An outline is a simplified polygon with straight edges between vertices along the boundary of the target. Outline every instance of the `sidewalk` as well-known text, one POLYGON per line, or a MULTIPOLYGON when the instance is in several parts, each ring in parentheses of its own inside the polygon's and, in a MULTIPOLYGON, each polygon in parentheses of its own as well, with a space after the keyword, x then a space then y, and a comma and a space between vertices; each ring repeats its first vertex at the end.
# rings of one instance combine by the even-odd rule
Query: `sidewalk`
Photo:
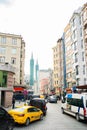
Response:
MULTIPOLYGON (((27 102, 17 101, 15 103, 15 107, 18 106, 22 106, 27 102)), ((12 107, 11 105, 10 107, 6 108, 4 108, 8 111, 13 108, 12 107)))

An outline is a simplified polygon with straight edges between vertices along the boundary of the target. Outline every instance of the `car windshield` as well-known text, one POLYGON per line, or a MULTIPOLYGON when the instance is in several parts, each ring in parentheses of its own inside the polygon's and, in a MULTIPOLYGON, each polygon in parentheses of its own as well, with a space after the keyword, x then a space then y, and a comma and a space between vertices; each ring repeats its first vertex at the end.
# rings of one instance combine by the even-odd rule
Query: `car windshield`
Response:
POLYGON ((24 110, 24 108, 17 108, 15 109, 14 110, 14 111, 21 112, 25 111, 24 110))
POLYGON ((56 95, 52 95, 54 96, 50 96, 53 98, 57 98, 56 95))

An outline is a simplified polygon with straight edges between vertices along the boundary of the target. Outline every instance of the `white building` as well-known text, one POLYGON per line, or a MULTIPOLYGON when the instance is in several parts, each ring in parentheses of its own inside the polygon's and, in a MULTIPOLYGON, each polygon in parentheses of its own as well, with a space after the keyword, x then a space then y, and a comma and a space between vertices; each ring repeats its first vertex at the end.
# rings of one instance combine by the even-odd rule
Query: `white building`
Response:
POLYGON ((71 31, 71 35, 72 47, 71 45, 73 53, 72 54, 72 62, 73 60, 72 64, 72 68, 75 72, 76 85, 81 85, 86 84, 86 79, 87 81, 86 72, 87 74, 86 69, 85 55, 84 55, 85 53, 83 36, 84 35, 83 32, 83 28, 82 13, 82 8, 79 8, 78 10, 74 12, 70 20, 71 31))

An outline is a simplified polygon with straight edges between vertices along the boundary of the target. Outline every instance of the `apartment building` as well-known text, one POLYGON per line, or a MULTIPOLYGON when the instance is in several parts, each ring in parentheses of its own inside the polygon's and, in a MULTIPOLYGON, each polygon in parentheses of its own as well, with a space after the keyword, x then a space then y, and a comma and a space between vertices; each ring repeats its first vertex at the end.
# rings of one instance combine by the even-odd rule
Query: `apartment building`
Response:
POLYGON ((64 30, 64 38, 65 46, 66 54, 65 52, 66 62, 66 81, 67 87, 71 87, 73 82, 74 82, 73 79, 72 70, 74 73, 73 69, 73 65, 72 67, 73 63, 72 52, 71 44, 72 46, 71 37, 71 30, 70 23, 68 23, 64 30))
MULTIPOLYGON (((87 3, 85 4, 84 5, 82 11, 83 25, 83 35, 84 33, 83 37, 84 45, 84 50, 85 60, 86 74, 86 78, 87 76, 87 3)), ((87 85, 87 79, 84 79, 86 83, 87 85)))
POLYGON ((77 9, 79 10, 74 11, 74 12, 69 22, 69 25, 68 23, 64 30, 65 38, 65 42, 66 58, 66 73, 67 87, 71 87, 75 85, 82 85, 86 84, 87 78, 86 74, 87 74, 86 68, 86 64, 85 49, 84 38, 83 27, 82 8, 77 9))
POLYGON ((57 44, 53 49, 53 60, 54 72, 53 70, 54 76, 54 87, 56 88, 61 87, 62 89, 68 87, 66 88, 70 88, 74 86, 83 85, 87 84, 87 3, 81 7, 74 11, 71 18, 70 18, 69 22, 64 29, 64 36, 61 41, 59 39, 57 43, 57 44), (61 58, 57 58, 61 56, 59 55, 63 56, 63 60, 62 61, 62 56, 61 58), (63 80, 59 80, 63 78, 61 77, 62 75, 64 80, 63 80), (58 83, 62 82, 63 81, 63 83, 61 84, 58 83), (64 43, 64 45, 62 44, 61 43, 64 43), (61 64, 62 62, 63 64, 63 65, 61 64), (65 47, 65 51, 64 49, 65 47), (65 61, 64 59, 65 57, 65 61), (62 68, 63 66, 63 70, 62 68))
POLYGON ((75 73, 76 85, 82 85, 86 84, 87 77, 86 74, 87 73, 86 68, 86 63, 85 59, 86 61, 85 53, 85 49, 83 37, 84 37, 83 28, 82 13, 82 8, 80 8, 74 12, 70 20, 71 30, 71 38, 72 44, 73 56, 72 54, 73 60, 73 68, 75 69, 75 73))
POLYGON ((63 41, 62 38, 58 39, 57 44, 57 45, 51 49, 53 49, 53 67, 54 65, 53 74, 53 82, 56 94, 60 94, 61 92, 62 87, 64 87, 64 77, 63 62, 63 50, 64 52, 63 47, 63 41))
POLYGON ((16 71, 14 77, 14 84, 24 84, 24 68, 25 52, 25 43, 21 35, 18 35, 6 33, 0 33, 0 64, 6 63, 12 65, 14 68, 15 66, 16 71))

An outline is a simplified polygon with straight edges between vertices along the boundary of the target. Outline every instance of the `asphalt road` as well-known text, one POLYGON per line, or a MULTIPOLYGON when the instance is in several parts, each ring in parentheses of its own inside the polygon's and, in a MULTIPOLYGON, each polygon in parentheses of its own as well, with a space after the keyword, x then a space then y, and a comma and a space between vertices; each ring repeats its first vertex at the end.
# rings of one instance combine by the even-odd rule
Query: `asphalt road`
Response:
POLYGON ((16 125, 14 129, 15 130, 87 130, 87 123, 85 122, 79 122, 73 117, 66 114, 62 114, 61 111, 61 102, 60 104, 59 100, 57 104, 53 103, 47 103, 48 111, 47 109, 47 114, 42 121, 37 121, 32 123, 28 126, 27 127, 23 125, 16 125))

